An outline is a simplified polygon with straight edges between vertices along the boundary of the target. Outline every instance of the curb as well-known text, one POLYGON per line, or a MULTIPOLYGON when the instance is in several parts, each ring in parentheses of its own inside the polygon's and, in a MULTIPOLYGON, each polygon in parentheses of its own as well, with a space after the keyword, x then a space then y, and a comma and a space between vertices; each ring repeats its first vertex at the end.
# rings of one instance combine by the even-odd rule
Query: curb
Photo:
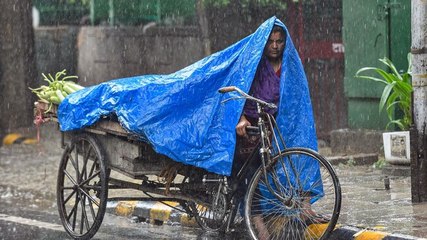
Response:
MULTIPOLYGON (((178 210, 177 209, 181 209, 178 203, 174 202, 168 202, 166 203, 177 208, 175 209, 165 205, 160 202, 130 201, 112 201, 107 203, 107 212, 113 214, 134 219, 139 222, 145 222, 157 225, 161 225, 165 224, 170 225, 178 225, 190 227, 199 227, 194 218, 190 219, 187 214, 178 210)), ((418 238, 411 236, 400 234, 393 234, 372 229, 349 226, 344 226, 338 225, 329 238, 331 240, 412 240, 427 240, 424 238, 418 238)))
POLYGON ((362 154, 345 155, 331 156, 326 156, 325 158, 333 165, 345 164, 360 165, 371 165, 378 161, 378 154, 374 153, 370 153, 366 154, 362 153, 362 154))
POLYGON ((334 230, 329 238, 331 240, 345 240, 343 239, 356 240, 420 240, 425 238, 418 238, 411 236, 400 234, 391 234, 386 232, 378 231, 371 229, 365 228, 361 228, 349 226, 337 226, 335 230, 334 230))
POLYGON ((34 144, 38 142, 37 139, 33 138, 29 138, 25 137, 20 134, 16 133, 12 133, 8 134, 3 138, 2 143, 4 145, 21 144, 34 144))
POLYGON ((166 201, 167 204, 177 208, 175 209, 160 202, 152 201, 112 201, 107 203, 107 208, 106 212, 120 216, 132 218, 135 218, 136 221, 142 222, 146 222, 157 225, 179 225, 189 227, 199 227, 194 218, 191 218, 184 212, 179 211, 178 209, 182 209, 177 202, 170 202, 166 201))

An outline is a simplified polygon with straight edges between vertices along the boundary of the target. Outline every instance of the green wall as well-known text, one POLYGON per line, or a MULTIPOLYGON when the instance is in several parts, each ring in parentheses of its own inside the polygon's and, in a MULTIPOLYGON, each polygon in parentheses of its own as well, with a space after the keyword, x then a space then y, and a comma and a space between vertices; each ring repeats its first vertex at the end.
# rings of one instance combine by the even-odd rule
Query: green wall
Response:
POLYGON ((91 0, 91 19, 94 24, 97 24, 101 22, 108 22, 112 10, 113 12, 114 22, 129 25, 143 24, 152 21, 156 21, 158 22, 168 17, 180 17, 185 21, 191 21, 195 14, 195 0, 117 0, 91 0))
POLYGON ((395 64, 399 70, 407 71, 407 56, 410 46, 410 1, 404 0, 343 0, 343 40, 345 48, 345 67, 344 86, 346 98, 348 99, 348 124, 350 128, 356 129, 360 128, 377 129, 384 129, 388 121, 386 113, 379 114, 378 108, 379 100, 383 90, 383 85, 370 81, 353 77, 361 67, 379 67, 384 68, 382 64, 378 59, 386 57, 390 58, 395 64))

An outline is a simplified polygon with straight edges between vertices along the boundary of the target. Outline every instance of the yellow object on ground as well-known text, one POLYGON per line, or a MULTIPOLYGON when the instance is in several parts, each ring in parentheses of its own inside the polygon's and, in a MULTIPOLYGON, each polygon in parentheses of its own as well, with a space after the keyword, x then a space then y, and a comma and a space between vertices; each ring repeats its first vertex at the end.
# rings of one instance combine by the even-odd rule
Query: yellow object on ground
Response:
POLYGON ((25 144, 33 144, 37 143, 37 139, 24 137, 20 134, 16 133, 10 133, 12 134, 7 134, 3 139, 3 145, 9 145, 22 143, 25 144))

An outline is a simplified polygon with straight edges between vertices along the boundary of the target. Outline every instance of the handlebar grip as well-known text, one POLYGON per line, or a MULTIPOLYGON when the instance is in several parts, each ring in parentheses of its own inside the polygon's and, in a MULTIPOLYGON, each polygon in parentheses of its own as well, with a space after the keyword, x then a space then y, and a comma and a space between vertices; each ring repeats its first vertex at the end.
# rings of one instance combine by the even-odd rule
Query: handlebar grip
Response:
POLYGON ((235 86, 226 86, 228 87, 223 87, 218 90, 220 93, 224 93, 231 92, 236 90, 235 86))
POLYGON ((259 127, 257 126, 246 126, 246 130, 247 134, 251 136, 255 135, 259 135, 260 133, 259 127))

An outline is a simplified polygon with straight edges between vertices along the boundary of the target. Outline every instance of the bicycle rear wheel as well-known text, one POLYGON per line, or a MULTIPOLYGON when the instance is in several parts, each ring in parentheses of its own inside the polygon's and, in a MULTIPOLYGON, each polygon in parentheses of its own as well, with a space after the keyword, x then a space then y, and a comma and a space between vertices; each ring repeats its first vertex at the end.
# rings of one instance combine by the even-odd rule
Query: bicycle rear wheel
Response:
POLYGON ((245 220, 251 235, 255 239, 326 239, 335 227, 339 216, 341 201, 341 188, 335 172, 328 161, 314 151, 303 148, 290 148, 273 157, 272 162, 265 167, 265 174, 262 166, 258 169, 251 181, 245 197, 245 220))
POLYGON ((196 221, 201 228, 207 231, 212 232, 219 232, 223 231, 227 223, 230 213, 228 209, 228 203, 227 198, 223 191, 224 186, 222 184, 215 182, 217 183, 206 184, 206 191, 198 195, 199 200, 202 199, 204 203, 190 203, 189 206, 194 216, 196 221))

